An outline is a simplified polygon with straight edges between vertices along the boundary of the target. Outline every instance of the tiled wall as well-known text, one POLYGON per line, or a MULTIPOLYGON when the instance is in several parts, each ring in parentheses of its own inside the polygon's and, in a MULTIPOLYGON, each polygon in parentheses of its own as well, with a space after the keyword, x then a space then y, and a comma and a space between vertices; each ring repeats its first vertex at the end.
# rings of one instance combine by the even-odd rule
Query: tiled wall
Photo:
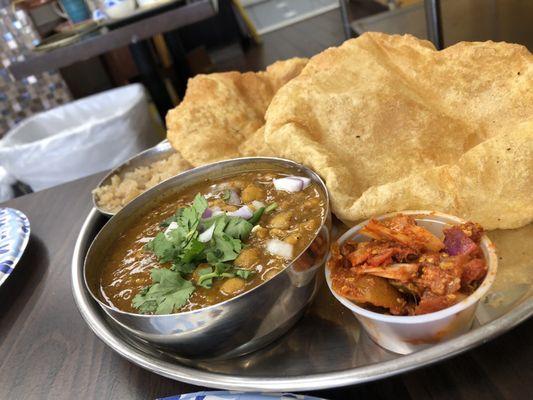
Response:
POLYGON ((10 77, 6 68, 13 62, 23 60, 38 39, 37 35, 29 19, 24 11, 13 11, 9 6, 5 7, 0 6, 0 137, 22 120, 40 111, 49 109, 72 100, 71 96, 65 83, 59 74, 54 72, 46 73, 34 76, 29 76, 19 81, 15 81, 10 77))

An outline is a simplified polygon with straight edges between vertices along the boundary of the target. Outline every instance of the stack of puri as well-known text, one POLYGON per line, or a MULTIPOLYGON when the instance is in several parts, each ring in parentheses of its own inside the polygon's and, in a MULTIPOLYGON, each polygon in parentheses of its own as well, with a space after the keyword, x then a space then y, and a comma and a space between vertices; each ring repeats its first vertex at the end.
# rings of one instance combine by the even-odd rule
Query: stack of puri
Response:
POLYGON ((488 42, 462 42, 438 52, 430 42, 407 36, 367 33, 338 47, 328 49, 309 60, 293 59, 275 63, 262 72, 248 73, 229 72, 197 76, 191 79, 183 102, 167 114, 168 139, 187 164, 197 166, 224 159, 242 156, 276 156, 291 159, 311 167, 324 179, 329 190, 334 214, 349 225, 375 215, 410 209, 420 209, 440 211, 480 223, 487 229, 507 229, 525 226, 533 220, 533 56, 525 47, 513 44, 488 42))

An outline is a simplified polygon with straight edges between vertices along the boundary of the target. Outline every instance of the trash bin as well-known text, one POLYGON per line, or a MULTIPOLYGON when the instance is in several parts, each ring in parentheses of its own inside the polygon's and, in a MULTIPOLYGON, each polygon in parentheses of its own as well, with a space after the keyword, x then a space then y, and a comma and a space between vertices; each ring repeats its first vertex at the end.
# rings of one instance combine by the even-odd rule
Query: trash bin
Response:
POLYGON ((0 165, 0 202, 3 202, 15 197, 14 191, 12 186, 16 181, 12 176, 8 174, 6 170, 0 165))
POLYGON ((143 86, 139 84, 133 84, 84 98, 33 116, 23 121, 4 136, 0 143, 0 165, 13 177, 29 185, 33 190, 37 191, 114 167, 139 152, 155 144, 162 139, 149 112, 147 100, 143 86))

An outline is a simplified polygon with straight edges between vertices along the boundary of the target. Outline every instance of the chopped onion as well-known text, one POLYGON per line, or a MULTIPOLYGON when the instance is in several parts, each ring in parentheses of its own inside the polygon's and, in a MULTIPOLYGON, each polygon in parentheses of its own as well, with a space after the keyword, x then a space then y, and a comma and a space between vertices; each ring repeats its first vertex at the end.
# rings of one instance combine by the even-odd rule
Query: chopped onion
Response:
POLYGON ((212 185, 211 187, 216 188, 218 190, 230 189, 232 188, 230 184, 228 182, 224 182, 216 185, 212 185))
POLYGON ((221 210, 220 207, 216 206, 211 208, 212 210, 212 217, 218 216, 219 215, 224 214, 224 211, 221 210))
POLYGON ((170 232, 174 230, 178 227, 178 223, 176 222, 171 222, 167 228, 164 232, 164 234, 168 239, 169 237, 170 232))
POLYGON ((252 206, 253 206, 255 210, 257 210, 263 207, 265 207, 265 204, 262 202, 257 200, 253 200, 252 202, 252 206))
POLYGON ((245 219, 249 219, 253 216, 253 212, 252 211, 247 205, 241 207, 237 210, 232 212, 227 212, 227 216, 241 217, 245 219))
POLYGON ((203 213, 201 217, 205 219, 210 218, 212 216, 213 212, 214 211, 209 208, 207 208, 203 213))
POLYGON ((289 192, 298 192, 308 187, 311 183, 311 179, 306 177, 294 176, 289 176, 287 177, 273 180, 275 188, 278 190, 283 190, 289 192))
POLYGON ((293 245, 282 241, 278 239, 272 239, 267 241, 266 246, 268 252, 275 255, 288 259, 292 258, 293 250, 293 245))
POLYGON ((199 241, 203 243, 209 242, 212 238, 215 228, 216 223, 213 223, 210 228, 203 232, 198 236, 198 241, 199 241))
POLYGON ((302 181, 303 185, 303 189, 307 188, 310 184, 311 183, 311 179, 307 177, 295 176, 290 176, 290 178, 298 179, 302 181))
POLYGON ((229 190, 230 194, 230 197, 227 202, 232 205, 240 205, 241 203, 241 199, 235 190, 231 189, 229 190))
POLYGON ((298 192, 302 190, 303 188, 303 181, 299 179, 291 177, 284 177, 286 178, 274 179, 273 178, 273 182, 276 190, 281 190, 289 192, 298 192))

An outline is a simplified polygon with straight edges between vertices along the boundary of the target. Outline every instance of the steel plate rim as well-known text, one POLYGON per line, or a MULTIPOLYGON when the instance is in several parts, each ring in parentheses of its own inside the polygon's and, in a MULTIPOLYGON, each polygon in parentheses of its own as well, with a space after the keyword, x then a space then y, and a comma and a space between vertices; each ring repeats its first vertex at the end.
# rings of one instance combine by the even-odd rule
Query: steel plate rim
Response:
POLYGON ((228 390, 261 390, 269 392, 318 390, 352 385, 385 378, 438 362, 462 353, 486 342, 516 326, 533 315, 533 298, 529 298, 512 311, 489 323, 456 338, 415 353, 379 363, 371 364, 353 369, 302 376, 294 376, 282 378, 274 377, 239 377, 200 370, 176 363, 167 362, 144 353, 116 336, 96 311, 97 307, 91 307, 89 294, 85 299, 82 292, 84 288, 81 275, 80 258, 83 265, 82 248, 90 227, 100 215, 96 208, 92 208, 85 220, 76 241, 71 266, 71 282, 74 300, 82 317, 99 339, 124 358, 145 369, 168 378, 203 387, 218 388, 228 390))

